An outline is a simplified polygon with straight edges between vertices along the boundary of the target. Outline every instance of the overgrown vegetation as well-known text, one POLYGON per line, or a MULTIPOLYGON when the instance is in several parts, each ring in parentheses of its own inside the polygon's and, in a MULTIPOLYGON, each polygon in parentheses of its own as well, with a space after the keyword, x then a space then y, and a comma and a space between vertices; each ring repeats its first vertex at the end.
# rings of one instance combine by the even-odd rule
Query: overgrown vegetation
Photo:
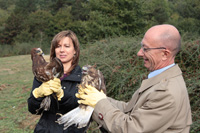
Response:
POLYGON ((124 35, 135 36, 144 33, 147 29, 153 25, 167 23, 172 24, 178 28, 182 33, 187 32, 200 34, 200 0, 126 0, 39 0, 35 1, 31 0, 0 0, 0 45, 10 45, 14 46, 20 43, 40 43, 48 45, 54 35, 63 30, 69 29, 75 32, 78 36, 81 43, 85 44, 89 42, 99 40, 110 37, 114 37, 124 35))
MULTIPOLYGON (((146 77, 148 73, 143 66, 142 60, 137 57, 136 55, 140 47, 139 42, 140 44, 141 38, 134 37, 136 38, 128 37, 119 37, 121 38, 109 39, 103 40, 99 42, 99 41, 93 44, 88 48, 81 51, 81 64, 96 64, 98 68, 102 71, 105 77, 106 81, 106 86, 108 90, 108 95, 116 99, 127 101, 130 99, 135 90, 139 87, 142 80, 146 77)), ((182 70, 183 74, 187 87, 190 99, 191 106, 192 110, 193 124, 191 128, 191 133, 196 133, 200 131, 200 75, 200 37, 194 36, 193 37, 189 34, 183 34, 182 42, 182 48, 180 52, 176 58, 176 63, 178 63, 182 70), (188 39, 191 38, 197 38, 193 40, 188 39)))
MULTIPOLYGON (((176 61, 181 67, 188 89, 192 110, 193 120, 193 124, 191 129, 191 133, 195 133, 200 131, 200 67, 200 14, 200 0, 39 0, 35 1, 31 0, 0 0, 0 58, 0 75, 0 106, 1 110, 0 115, 0 132, 32 132, 35 124, 38 118, 28 113, 26 101, 29 95, 32 82, 31 61, 29 56, 14 56, 29 54, 32 47, 41 47, 46 54, 49 54, 50 45, 52 37, 60 31, 70 29, 76 33, 81 43, 81 54, 80 65, 89 64, 96 64, 99 69, 103 72, 106 80, 106 85, 108 89, 108 95, 119 100, 128 101, 134 92, 139 87, 141 82, 146 76, 148 72, 143 66, 141 61, 136 55, 139 48, 140 36, 150 27, 154 25, 166 23, 176 26, 182 35, 183 41, 182 51, 177 56, 176 61)), ((92 127, 89 132, 94 132, 92 127)))
MULTIPOLYGON (((114 98, 119 100, 128 101, 131 97, 134 92, 140 85, 142 80, 147 76, 148 72, 143 66, 142 60, 137 57, 136 55, 140 47, 141 37, 121 37, 117 38, 110 38, 95 42, 95 43, 85 45, 81 50, 80 65, 82 66, 86 64, 95 64, 103 73, 105 77, 107 90, 108 90, 107 95, 114 98)), ((20 132, 18 133, 25 132, 23 133, 33 132, 34 126, 38 119, 35 115, 31 115, 28 111, 26 101, 29 96, 31 89, 33 77, 31 70, 31 63, 30 55, 24 56, 18 56, 6 57, 0 58, 0 82, 0 106, 1 110, 0 115, 0 132, 20 132)), ((192 38, 187 34, 183 35, 182 51, 177 55, 176 61, 179 65, 183 71, 183 75, 188 89, 192 111, 193 123, 191 129, 191 133, 195 133, 199 132, 200 128, 200 75, 200 37, 193 37, 197 39, 187 40, 192 38)), ((94 130, 96 127, 95 123, 93 123, 88 132, 99 132, 98 130, 94 130)))

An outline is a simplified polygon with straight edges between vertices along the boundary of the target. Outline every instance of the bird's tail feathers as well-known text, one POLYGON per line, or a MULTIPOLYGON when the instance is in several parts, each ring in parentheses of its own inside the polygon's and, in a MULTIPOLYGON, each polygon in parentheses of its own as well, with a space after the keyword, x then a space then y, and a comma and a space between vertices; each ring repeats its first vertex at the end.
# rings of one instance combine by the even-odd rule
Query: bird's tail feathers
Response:
POLYGON ((40 110, 47 111, 50 109, 51 101, 50 96, 46 96, 48 97, 45 97, 42 101, 40 105, 40 108, 36 110, 36 114, 39 114, 40 110))
POLYGON ((86 108, 81 108, 81 106, 78 106, 78 107, 72 110, 59 118, 57 121, 59 124, 64 124, 64 130, 68 128, 70 126, 74 124, 79 128, 86 127, 90 121, 91 116, 93 112, 94 108, 90 106, 86 106, 86 108))

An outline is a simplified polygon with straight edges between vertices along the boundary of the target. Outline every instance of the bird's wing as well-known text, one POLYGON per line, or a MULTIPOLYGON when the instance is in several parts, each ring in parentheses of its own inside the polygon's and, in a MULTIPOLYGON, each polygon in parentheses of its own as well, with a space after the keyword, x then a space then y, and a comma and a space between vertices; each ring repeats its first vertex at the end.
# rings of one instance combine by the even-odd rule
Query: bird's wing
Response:
POLYGON ((38 80, 42 82, 46 82, 46 81, 50 80, 49 76, 45 74, 45 69, 44 67, 48 64, 45 60, 42 54, 38 54, 38 51, 42 49, 37 48, 33 48, 31 51, 32 67, 32 71, 34 75, 37 79, 38 80))

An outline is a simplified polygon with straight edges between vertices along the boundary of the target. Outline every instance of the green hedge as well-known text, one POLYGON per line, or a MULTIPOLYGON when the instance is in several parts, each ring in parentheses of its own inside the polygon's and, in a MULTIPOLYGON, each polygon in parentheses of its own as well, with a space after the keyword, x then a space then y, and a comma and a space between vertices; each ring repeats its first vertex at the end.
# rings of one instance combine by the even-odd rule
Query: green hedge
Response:
MULTIPOLYGON (((142 80, 147 76, 148 72, 143 65, 143 61, 137 57, 137 53, 140 48, 140 44, 141 38, 125 37, 118 37, 120 38, 108 39, 102 40, 86 46, 81 51, 80 65, 82 66, 86 64, 96 65, 103 73, 105 78, 107 91, 107 95, 114 98, 119 100, 128 101, 132 96, 135 90, 139 88, 142 80)), ((186 41, 182 43, 182 48, 180 52, 176 57, 176 61, 182 69, 184 78, 187 86, 192 110, 193 124, 191 129, 191 133, 195 133, 199 131, 200 127, 200 109, 199 111, 200 105, 200 66, 200 38, 194 41, 190 40, 186 42, 186 41)))

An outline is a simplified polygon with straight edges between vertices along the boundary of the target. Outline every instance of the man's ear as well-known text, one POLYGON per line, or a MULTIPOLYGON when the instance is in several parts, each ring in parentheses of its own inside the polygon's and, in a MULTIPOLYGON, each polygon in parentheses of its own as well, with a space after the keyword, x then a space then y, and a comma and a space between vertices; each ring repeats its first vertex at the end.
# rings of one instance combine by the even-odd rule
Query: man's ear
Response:
POLYGON ((162 56, 162 60, 167 60, 171 55, 171 51, 170 51, 167 49, 166 48, 163 52, 162 56))

